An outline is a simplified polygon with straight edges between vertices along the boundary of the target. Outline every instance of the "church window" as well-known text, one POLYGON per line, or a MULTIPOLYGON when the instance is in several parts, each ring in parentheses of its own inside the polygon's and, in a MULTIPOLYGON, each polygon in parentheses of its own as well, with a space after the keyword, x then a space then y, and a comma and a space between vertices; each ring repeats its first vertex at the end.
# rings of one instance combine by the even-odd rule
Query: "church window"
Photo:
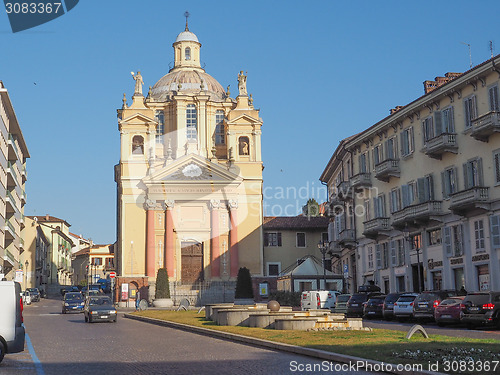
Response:
POLYGON ((195 105, 191 104, 187 105, 186 117, 187 139, 190 140, 196 140, 197 138, 197 111, 195 105))
POLYGON ((132 144, 132 154, 137 155, 144 154, 144 138, 141 136, 137 135, 133 137, 132 144))
POLYGON ((215 140, 215 144, 218 145, 224 145, 225 143, 224 115, 224 111, 222 110, 217 110, 216 113, 216 119, 215 140))
POLYGON ((156 111, 155 118, 158 124, 156 131, 156 143, 163 143, 164 125, 164 112, 162 111, 156 111))
POLYGON ((191 58, 191 51, 190 47, 186 47, 188 48, 185 48, 185 60, 190 60, 191 58))
POLYGON ((249 155, 249 138, 247 137, 240 137, 239 140, 239 155, 243 155, 245 156, 249 155))

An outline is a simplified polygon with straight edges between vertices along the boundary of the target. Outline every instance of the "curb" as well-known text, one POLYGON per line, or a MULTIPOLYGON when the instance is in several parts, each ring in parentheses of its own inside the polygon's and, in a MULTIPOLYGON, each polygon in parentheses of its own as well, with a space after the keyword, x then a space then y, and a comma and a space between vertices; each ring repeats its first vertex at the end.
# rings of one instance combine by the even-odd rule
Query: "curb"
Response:
MULTIPOLYGON (((397 369, 397 364, 393 364, 352 356, 315 349, 302 347, 298 346, 261 339, 225 332, 168 321, 153 318, 124 314, 124 317, 130 319, 166 327, 178 329, 194 333, 247 344, 301 355, 350 365, 354 363, 361 362, 375 369, 378 368, 385 370, 392 365, 392 370, 380 372, 383 373, 388 373, 400 375, 449 375, 444 373, 422 370, 423 371, 413 370, 406 371, 397 369)), ((368 371, 365 367, 360 370, 368 371)))

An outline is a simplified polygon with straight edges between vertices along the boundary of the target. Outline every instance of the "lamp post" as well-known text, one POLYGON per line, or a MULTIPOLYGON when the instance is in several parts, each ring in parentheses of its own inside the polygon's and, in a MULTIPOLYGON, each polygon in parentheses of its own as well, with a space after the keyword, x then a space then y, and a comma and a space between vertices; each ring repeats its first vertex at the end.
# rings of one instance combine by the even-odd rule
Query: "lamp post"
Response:
POLYGON ((414 246, 416 251, 417 257, 417 265, 418 287, 418 293, 422 292, 421 291, 421 275, 420 256, 419 258, 420 250, 420 239, 418 235, 414 236, 410 236, 409 229, 406 227, 404 231, 404 236, 406 240, 410 243, 410 245, 414 246))
POLYGON ((322 255, 323 265, 323 272, 324 286, 325 290, 327 289, 326 276, 326 269, 325 264, 326 258, 325 260, 326 253, 328 249, 328 243, 329 242, 320 240, 318 243, 318 247, 322 255))

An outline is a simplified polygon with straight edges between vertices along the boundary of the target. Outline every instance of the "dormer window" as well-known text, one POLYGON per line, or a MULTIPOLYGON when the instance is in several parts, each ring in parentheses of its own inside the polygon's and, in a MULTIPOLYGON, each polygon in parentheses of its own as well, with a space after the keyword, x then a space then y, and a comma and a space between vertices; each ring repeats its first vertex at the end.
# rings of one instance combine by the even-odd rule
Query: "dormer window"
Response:
POLYGON ((190 47, 186 47, 185 50, 185 60, 190 60, 191 58, 191 51, 190 47))

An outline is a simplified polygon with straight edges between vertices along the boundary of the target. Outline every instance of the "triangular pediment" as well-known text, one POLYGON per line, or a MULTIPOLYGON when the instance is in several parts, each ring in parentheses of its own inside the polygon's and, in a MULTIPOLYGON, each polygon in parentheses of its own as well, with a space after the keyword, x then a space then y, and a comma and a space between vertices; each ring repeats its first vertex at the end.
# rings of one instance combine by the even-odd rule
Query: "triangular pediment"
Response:
POLYGON ((141 113, 138 113, 138 112, 118 122, 120 123, 118 124, 122 125, 126 123, 137 123, 135 122, 149 123, 153 122, 155 123, 157 122, 153 119, 141 113))
POLYGON ((246 124, 250 123, 255 124, 262 124, 262 121, 251 116, 245 113, 243 113, 243 114, 227 122, 227 123, 231 125, 246 124))
POLYGON ((227 185, 240 184, 243 178, 229 171, 225 167, 211 161, 198 155, 192 154, 182 157, 168 164, 143 180, 146 185, 155 184, 200 184, 227 185))

